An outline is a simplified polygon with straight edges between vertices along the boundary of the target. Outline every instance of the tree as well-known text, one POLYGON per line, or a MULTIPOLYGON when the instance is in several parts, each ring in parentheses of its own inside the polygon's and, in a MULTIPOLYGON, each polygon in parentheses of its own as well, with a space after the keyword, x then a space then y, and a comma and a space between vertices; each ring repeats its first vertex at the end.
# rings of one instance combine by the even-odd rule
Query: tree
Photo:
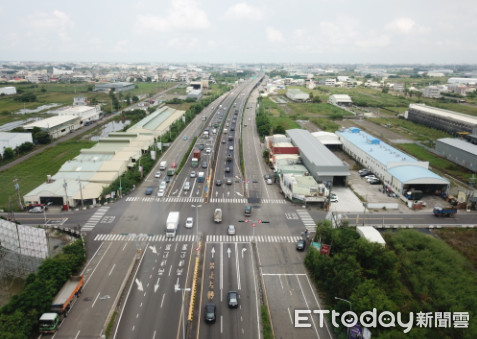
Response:
POLYGON ((33 143, 29 142, 25 142, 17 147, 17 151, 19 154, 23 154, 28 152, 32 150, 34 146, 33 143))
POLYGON ((135 94, 132 98, 132 100, 135 104, 136 103, 140 100, 139 99, 135 94))
POLYGON ((48 144, 52 141, 51 140, 49 133, 41 130, 34 134, 33 135, 33 139, 34 139, 36 143, 43 144, 48 144))
POLYGON ((14 150, 12 148, 8 147, 4 149, 3 158, 5 160, 10 160, 14 158, 15 154, 14 150))
POLYGON ((285 134, 285 128, 281 125, 277 125, 273 130, 274 134, 285 134))

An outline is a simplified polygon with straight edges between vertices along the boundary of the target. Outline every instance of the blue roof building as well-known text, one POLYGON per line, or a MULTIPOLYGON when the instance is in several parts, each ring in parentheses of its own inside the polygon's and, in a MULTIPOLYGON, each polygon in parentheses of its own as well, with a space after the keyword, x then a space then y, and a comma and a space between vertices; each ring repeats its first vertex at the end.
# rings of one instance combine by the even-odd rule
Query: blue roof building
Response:
POLYGON ((414 189, 433 194, 437 191, 442 191, 447 192, 449 187, 449 181, 441 177, 428 169, 429 162, 420 161, 397 149, 356 127, 352 127, 335 133, 339 136, 343 144, 343 150, 346 152, 362 165, 370 170, 387 185, 393 188, 394 191, 401 195, 405 195, 406 192, 414 189))

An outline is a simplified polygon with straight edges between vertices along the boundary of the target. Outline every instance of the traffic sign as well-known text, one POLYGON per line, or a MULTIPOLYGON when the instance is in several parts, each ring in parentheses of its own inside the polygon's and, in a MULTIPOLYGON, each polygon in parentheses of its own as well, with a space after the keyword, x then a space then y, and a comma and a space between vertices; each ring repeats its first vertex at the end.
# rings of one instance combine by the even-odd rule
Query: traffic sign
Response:
POLYGON ((252 223, 252 227, 256 227, 256 223, 252 223))

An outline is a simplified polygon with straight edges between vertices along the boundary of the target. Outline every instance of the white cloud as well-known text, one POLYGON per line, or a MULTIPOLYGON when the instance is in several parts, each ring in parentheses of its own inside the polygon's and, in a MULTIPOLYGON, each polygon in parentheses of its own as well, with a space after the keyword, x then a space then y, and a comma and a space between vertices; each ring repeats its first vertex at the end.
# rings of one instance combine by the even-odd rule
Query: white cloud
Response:
POLYGON ((186 47, 192 48, 198 46, 200 40, 194 37, 173 37, 175 38, 171 38, 168 42, 168 46, 173 47, 188 48, 186 47))
POLYGON ((185 30, 197 30, 209 28, 211 26, 206 13, 198 5, 194 0, 172 0, 172 4, 168 11, 167 17, 148 15, 138 15, 136 22, 136 29, 141 32, 151 30, 162 32, 185 30))
POLYGON ((306 29, 295 29, 293 33, 294 37, 298 39, 306 37, 306 36, 308 32, 306 29))
POLYGON ((262 13, 260 9, 254 6, 252 6, 244 2, 241 2, 228 9, 225 14, 225 17, 231 19, 244 19, 259 20, 263 18, 262 13))
POLYGON ((266 29, 266 33, 268 41, 273 42, 281 42, 283 41, 283 37, 282 33, 278 30, 272 27, 267 27, 266 29))
POLYGON ((36 39, 50 35, 56 35, 60 40, 65 41, 71 40, 68 33, 70 29, 74 27, 75 23, 67 13, 58 10, 54 10, 48 13, 40 12, 33 13, 27 16, 25 26, 27 29, 25 33, 26 36, 36 39))
POLYGON ((390 39, 388 35, 384 34, 370 34, 369 36, 363 37, 358 38, 355 42, 355 45, 358 47, 367 48, 384 47, 389 45, 390 41, 390 39))
POLYGON ((425 33, 429 31, 429 29, 416 23, 413 19, 406 17, 397 18, 390 22, 385 26, 386 30, 391 32, 403 34, 420 33, 425 33))
POLYGON ((324 41, 323 42, 328 45, 348 45, 358 36, 357 23, 355 19, 342 17, 337 20, 333 22, 321 22, 319 25, 319 32, 324 41))
POLYGON ((116 52, 125 52, 129 50, 128 45, 129 47, 129 41, 125 40, 119 40, 115 45, 113 49, 116 52))

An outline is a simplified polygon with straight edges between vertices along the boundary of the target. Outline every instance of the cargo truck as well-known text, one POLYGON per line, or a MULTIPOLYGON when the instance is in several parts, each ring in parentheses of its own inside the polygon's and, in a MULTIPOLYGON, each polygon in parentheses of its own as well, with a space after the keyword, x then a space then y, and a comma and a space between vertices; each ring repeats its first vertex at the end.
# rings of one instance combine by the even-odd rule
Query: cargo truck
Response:
POLYGON ((56 295, 50 307, 50 312, 42 314, 39 320, 39 327, 40 333, 55 333, 60 322, 67 314, 72 306, 73 303, 81 293, 84 282, 84 278, 83 274, 78 276, 71 276, 70 278, 56 295))
POLYGON ((166 221, 166 237, 175 237, 178 228, 179 222, 180 213, 177 211, 172 211, 171 213, 170 211, 166 221))
POLYGON ((216 223, 220 223, 222 220, 222 210, 220 208, 216 208, 218 209, 215 209, 214 216, 214 222, 216 223))
POLYGON ((191 163, 192 167, 198 167, 201 153, 200 149, 196 149, 193 151, 193 155, 191 163))
POLYGON ((456 213, 457 215, 457 209, 453 208, 444 208, 437 206, 433 208, 433 214, 438 217, 447 217, 454 216, 456 213))
POLYGON ((166 169, 167 167, 167 163, 166 161, 162 161, 160 162, 160 166, 159 168, 161 171, 166 169))
POLYGON ((198 181, 199 183, 203 183, 205 178, 205 173, 203 172, 199 172, 198 175, 198 181))

